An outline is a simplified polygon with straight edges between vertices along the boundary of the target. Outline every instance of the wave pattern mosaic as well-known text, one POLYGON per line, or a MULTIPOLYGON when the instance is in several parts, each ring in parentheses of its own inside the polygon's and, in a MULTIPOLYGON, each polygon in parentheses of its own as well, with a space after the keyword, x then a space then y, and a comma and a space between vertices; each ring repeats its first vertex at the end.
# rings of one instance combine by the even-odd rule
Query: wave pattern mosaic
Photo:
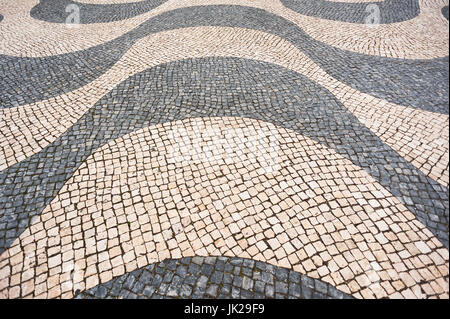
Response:
POLYGON ((449 298, 449 61, 448 0, 371 1, 367 0, 69 0, 0 0, 0 298, 449 298))

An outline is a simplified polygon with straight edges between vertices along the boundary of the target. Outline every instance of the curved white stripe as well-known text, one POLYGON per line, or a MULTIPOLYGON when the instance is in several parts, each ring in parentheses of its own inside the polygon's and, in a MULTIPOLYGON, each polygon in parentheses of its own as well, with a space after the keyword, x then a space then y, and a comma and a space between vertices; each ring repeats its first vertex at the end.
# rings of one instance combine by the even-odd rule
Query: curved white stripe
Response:
POLYGON ((77 2, 91 4, 115 4, 130 3, 134 3, 143 2, 147 0, 74 0, 77 2))
POLYGON ((385 142, 429 176, 444 185, 448 185, 448 163, 449 145, 448 138, 449 116, 396 105, 360 92, 336 80, 325 72, 304 54, 287 41, 274 35, 253 30, 223 27, 198 27, 163 32, 149 36, 140 40, 106 73, 90 83, 74 91, 51 99, 17 107, 0 110, 0 171, 38 152, 44 147, 51 143, 71 126, 92 106, 119 83, 131 76, 146 69, 159 64, 182 59, 212 56, 228 56, 260 60, 282 66, 302 74, 328 89, 354 114, 369 128, 385 142))

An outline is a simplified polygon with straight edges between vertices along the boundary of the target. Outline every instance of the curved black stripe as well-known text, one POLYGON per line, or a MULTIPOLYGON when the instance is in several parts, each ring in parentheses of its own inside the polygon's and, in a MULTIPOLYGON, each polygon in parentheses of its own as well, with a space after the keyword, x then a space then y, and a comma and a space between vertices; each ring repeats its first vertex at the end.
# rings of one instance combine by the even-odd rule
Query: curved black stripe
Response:
MULTIPOLYGON (((301 14, 326 19, 345 22, 358 23, 366 23, 366 19, 370 18, 371 14, 370 5, 377 5, 380 15, 379 24, 400 22, 412 19, 420 13, 419 0, 390 0, 368 3, 344 3, 321 0, 280 0, 286 7, 301 14)), ((116 4, 87 4, 69 0, 40 0, 40 3, 33 8, 30 13, 32 17, 37 19, 55 23, 65 23, 68 15, 66 8, 68 5, 75 4, 79 7, 81 13, 81 18, 80 23, 85 24, 89 23, 108 22, 116 21, 130 18, 149 11, 167 0, 149 0, 132 3, 116 4)))
POLYGON ((331 285, 295 271, 274 266, 267 263, 241 258, 217 257, 189 257, 178 259, 168 259, 130 272, 87 290, 78 293, 74 299, 140 299, 183 298, 194 299, 199 298, 242 299, 274 298, 305 299, 353 299, 353 297, 338 290, 331 285))
POLYGON ((449 114, 449 83, 449 70, 448 57, 429 60, 417 60, 399 59, 371 56, 338 49, 312 39, 296 25, 280 17, 259 9, 239 6, 205 6, 179 9, 161 14, 147 21, 128 33, 110 42, 82 51, 44 58, 19 58, 0 55, 0 107, 11 107, 47 98, 73 90, 89 82, 103 73, 137 40, 150 34, 171 29, 199 26, 232 26, 253 29, 274 34, 286 39, 306 54, 329 74, 338 80, 366 93, 394 103, 445 114, 449 114))
POLYGON ((188 59, 157 66, 132 76, 103 97, 75 124, 50 145, 31 157, 0 172, 0 225, 4 225, 0 237, 0 250, 4 250, 26 229, 32 216, 40 214, 87 157, 103 145, 124 135, 144 127, 187 118, 228 116, 243 117, 262 120, 292 130, 309 137, 334 150, 368 172, 383 186, 400 200, 448 247, 448 189, 429 178, 385 144, 353 115, 326 89, 297 73, 275 65, 251 60, 232 58, 211 57, 202 59, 188 59))
POLYGON ((122 37, 113 41, 85 50, 48 57, 28 57, 22 58, 0 55, 0 108, 7 108, 35 102, 51 98, 77 89, 96 79, 112 67, 131 46, 134 42, 129 42, 123 41, 122 37))
POLYGON ((71 5, 76 5, 79 9, 80 17, 79 24, 102 23, 117 21, 131 18, 150 11, 168 0, 155 0, 137 1, 132 3, 112 4, 94 4, 82 3, 70 0, 40 0, 39 4, 32 8, 30 15, 36 19, 54 23, 65 23, 71 12, 74 12, 69 8, 67 13, 66 8, 71 5))
POLYGON ((444 6, 441 10, 442 13, 444 17, 448 20, 449 20, 449 6, 447 5, 448 6, 444 6))
POLYGON ((412 19, 419 15, 420 11, 418 0, 394 0, 376 1, 368 3, 350 3, 321 0, 281 0, 284 6, 300 14, 331 20, 354 23, 367 23, 373 15, 373 11, 372 6, 377 6, 379 14, 379 24, 384 24, 400 22, 412 19))

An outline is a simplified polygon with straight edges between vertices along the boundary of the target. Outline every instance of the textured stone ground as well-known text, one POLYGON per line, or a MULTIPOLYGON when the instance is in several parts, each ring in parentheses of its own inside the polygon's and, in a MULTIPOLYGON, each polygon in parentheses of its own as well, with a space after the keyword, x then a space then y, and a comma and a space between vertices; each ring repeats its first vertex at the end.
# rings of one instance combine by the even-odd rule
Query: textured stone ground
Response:
POLYGON ((375 3, 368 0, 143 0, 51 0, 0 1, 0 298, 449 298, 449 189, 449 119, 448 0, 387 0, 375 3), (80 14, 79 25, 67 18, 77 9, 80 14))
POLYGON ((215 257, 188 257, 188 258, 168 260, 157 264, 153 264, 126 274, 105 283, 84 291, 76 295, 76 299, 115 298, 144 299, 149 298, 219 298, 223 299, 234 298, 281 298, 296 299, 300 298, 333 299, 348 299, 352 297, 344 294, 332 286, 323 282, 284 268, 279 268, 262 262, 239 258, 215 257))

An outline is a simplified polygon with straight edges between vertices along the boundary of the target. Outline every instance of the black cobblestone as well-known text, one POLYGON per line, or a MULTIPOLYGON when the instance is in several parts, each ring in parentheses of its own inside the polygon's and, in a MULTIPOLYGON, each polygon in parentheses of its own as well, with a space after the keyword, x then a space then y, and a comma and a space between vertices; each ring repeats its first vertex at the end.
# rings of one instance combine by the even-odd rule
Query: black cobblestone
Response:
POLYGON ((133 30, 114 40, 85 50, 45 58, 20 58, 0 55, 0 100, 0 108, 16 106, 41 100, 74 90, 90 82, 104 73, 138 40, 147 35, 166 30, 198 26, 231 26, 258 30, 274 34, 291 42, 306 54, 323 69, 338 80, 368 94, 399 104, 442 113, 448 114, 448 88, 449 74, 448 57, 425 60, 398 59, 366 55, 336 48, 317 41, 312 38, 296 25, 280 17, 260 9, 240 6, 207 6, 183 8, 163 13, 148 20, 133 30))
MULTIPOLYGON (((215 269, 214 274, 221 273, 217 278, 224 278, 228 275, 233 278, 233 283, 238 282, 238 286, 226 284, 223 279, 215 282, 203 275, 197 273, 189 274, 193 279, 193 286, 179 280, 175 280, 178 269, 186 266, 180 259, 173 260, 175 268, 169 267, 166 263, 162 262, 155 268, 149 266, 142 268, 139 276, 135 278, 131 273, 123 275, 103 284, 79 293, 75 298, 79 299, 102 298, 125 298, 129 299, 140 298, 164 298, 168 297, 181 298, 272 298, 302 298, 335 299, 352 298, 329 285, 317 280, 305 281, 306 276, 292 271, 298 278, 302 278, 301 284, 290 282, 276 282, 276 288, 269 285, 264 287, 264 283, 255 279, 259 271, 255 264, 250 262, 246 259, 224 258, 223 263, 230 264, 238 262, 247 264, 253 272, 250 277, 238 276, 215 269), (164 269, 164 275, 175 279, 168 283, 161 283, 160 276, 154 270, 159 268, 164 269), (302 282, 311 282, 316 284, 310 288, 302 282), (137 282, 130 286, 128 282, 137 282)), ((194 263, 191 258, 182 258, 190 264, 194 263)), ((274 267, 277 273, 281 268, 274 267)), ((218 257, 213 257, 216 261, 218 257)))
POLYGON ((369 5, 377 5, 380 15, 380 24, 401 22, 412 19, 420 13, 419 0, 389 0, 365 3, 350 3, 333 1, 319 0, 280 0, 285 6, 301 14, 330 20, 354 23, 365 23, 370 16, 371 11, 369 5))
POLYGON ((30 15, 36 19, 54 23, 66 23, 66 20, 72 11, 71 6, 76 5, 80 13, 80 24, 100 23, 104 23, 122 20, 131 18, 149 11, 166 2, 168 0, 152 0, 138 1, 130 3, 104 4, 95 4, 85 3, 69 0, 40 0, 38 5, 32 8, 30 15))
MULTIPOLYGON (((448 218, 449 214, 448 189, 429 178, 385 144, 350 112, 326 89, 297 73, 268 63, 242 59, 218 58, 190 59, 164 64, 137 74, 123 82, 97 102, 85 115, 59 138, 36 154, 0 172, 0 252, 4 251, 29 224, 32 217, 40 214, 86 158, 99 147, 112 140, 144 127, 186 118, 218 116, 237 116, 261 120, 294 130, 334 150, 368 172, 383 186, 406 205, 435 235, 448 248, 448 218)), ((236 260, 232 264, 237 266, 240 273, 242 261, 236 260)), ((210 274, 207 266, 200 271, 210 274)))

